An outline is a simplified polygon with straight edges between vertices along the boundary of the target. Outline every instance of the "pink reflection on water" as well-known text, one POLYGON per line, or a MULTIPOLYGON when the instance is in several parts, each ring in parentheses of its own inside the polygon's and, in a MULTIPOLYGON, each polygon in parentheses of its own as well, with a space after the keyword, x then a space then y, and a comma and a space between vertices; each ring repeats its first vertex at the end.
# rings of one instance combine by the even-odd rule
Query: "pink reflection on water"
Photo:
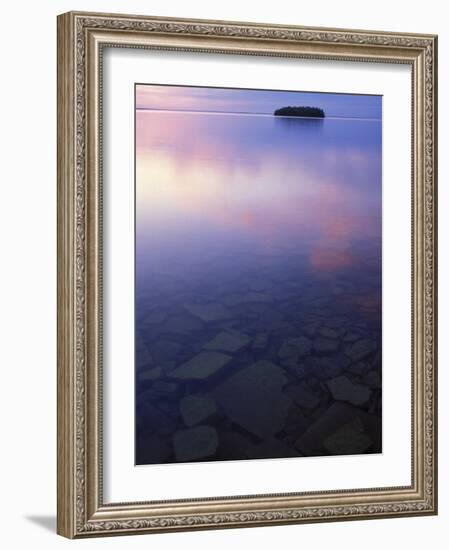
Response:
POLYGON ((319 271, 334 271, 348 268, 356 264, 357 259, 350 250, 336 250, 321 242, 316 247, 310 254, 310 264, 313 269, 319 271))
POLYGON ((198 231, 209 234, 225 232, 239 238, 250 239, 254 250, 267 254, 276 254, 281 246, 288 244, 293 249, 308 251, 310 267, 317 271, 332 271, 351 268, 358 260, 351 247, 356 240, 377 238, 380 233, 380 195, 377 184, 372 191, 365 183, 370 172, 375 174, 379 164, 379 156, 368 150, 359 150, 357 140, 346 142, 327 138, 320 130, 302 135, 300 127, 293 135, 272 124, 271 118, 194 115, 138 112, 136 120, 137 154, 137 223, 151 233, 158 226, 162 235, 170 224, 184 225, 186 231, 198 231))

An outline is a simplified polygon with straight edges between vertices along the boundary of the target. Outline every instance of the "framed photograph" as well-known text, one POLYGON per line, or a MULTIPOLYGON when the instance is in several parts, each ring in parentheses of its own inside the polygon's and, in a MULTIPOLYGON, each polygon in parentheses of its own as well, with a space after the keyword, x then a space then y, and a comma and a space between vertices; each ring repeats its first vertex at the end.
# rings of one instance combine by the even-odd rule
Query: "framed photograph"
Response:
POLYGON ((437 342, 436 151, 437 37, 426 35, 71 12, 58 17, 58 533, 69 538, 435 514, 437 510, 436 365, 437 342))

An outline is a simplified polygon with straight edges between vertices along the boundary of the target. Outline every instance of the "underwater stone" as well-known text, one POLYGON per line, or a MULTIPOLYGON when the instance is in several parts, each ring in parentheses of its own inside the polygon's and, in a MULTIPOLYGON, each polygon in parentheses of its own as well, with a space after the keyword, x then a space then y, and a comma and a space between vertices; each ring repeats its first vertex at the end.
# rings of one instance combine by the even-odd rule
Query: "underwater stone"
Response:
POLYGON ((261 351, 265 349, 267 347, 268 343, 268 334, 266 333, 260 333, 255 337, 253 341, 252 348, 255 351, 261 351))
POLYGON ((240 333, 236 331, 223 331, 218 334, 211 340, 204 345, 203 349, 207 350, 220 351, 232 353, 239 351, 249 344, 251 340, 249 337, 244 334, 240 333))
POLYGON ((365 358, 376 351, 378 349, 378 345, 376 341, 372 340, 365 339, 361 339, 345 349, 345 353, 354 361, 358 361, 365 358))
POLYGON ((186 304, 184 307, 192 314, 196 316, 205 322, 211 322, 220 321, 231 317, 230 311, 223 305, 219 303, 210 303, 206 304, 186 304))
POLYGON ((334 339, 338 338, 339 334, 339 331, 333 328, 326 327, 322 327, 319 331, 320 335, 326 338, 334 339))
POLYGON ((182 347, 179 343, 174 341, 165 339, 161 339, 153 344, 151 347, 151 352, 156 362, 163 362, 167 360, 171 360, 175 358, 180 351, 182 347))
POLYGON ((342 357, 338 356, 333 358, 325 357, 308 357, 305 361, 305 367, 308 373, 309 374, 322 380, 335 377, 342 373, 347 366, 349 361, 345 356, 342 357))
POLYGON ((339 376, 339 377, 332 379, 327 382, 327 385, 334 399, 338 401, 344 401, 359 406, 367 403, 371 395, 371 390, 366 386, 354 383, 345 376, 339 376))
POLYGON ((173 404, 173 403, 154 400, 154 396, 146 392, 139 395, 137 401, 138 416, 144 424, 146 431, 153 431, 163 435, 166 435, 174 432, 178 424, 179 415, 177 409, 173 404))
POLYGON ((232 360, 230 356, 219 352, 211 351, 203 351, 168 374, 173 378, 184 379, 195 379, 199 380, 207 378, 222 368, 232 360))
POLYGON ((281 359, 291 357, 296 357, 296 358, 307 355, 310 353, 312 346, 311 340, 304 336, 302 336, 295 338, 290 338, 283 341, 279 350, 278 354, 281 359))
POLYGON ((366 452, 372 446, 372 440, 364 431, 364 427, 360 419, 356 419, 355 421, 347 424, 325 439, 323 444, 325 449, 334 455, 351 454, 358 454, 366 452))
POLYGON ((153 435, 138 439, 136 450, 136 464, 150 464, 165 463, 169 459, 172 452, 170 441, 157 435, 153 435))
POLYGON ((320 402, 320 398, 303 384, 299 384, 294 386, 290 386, 286 388, 285 393, 299 406, 306 409, 313 409, 318 406, 320 402))
POLYGON ((179 406, 181 416, 188 427, 192 426, 206 420, 216 412, 216 404, 212 397, 200 395, 189 395, 181 399, 179 406))
POLYGON ((362 376, 365 373, 370 369, 370 364, 365 361, 359 361, 357 362, 352 364, 348 367, 348 371, 358 376, 362 376))
POLYGON ((138 374, 138 379, 142 381, 152 381, 162 376, 162 371, 161 367, 157 367, 143 371, 138 374))
POLYGON ((179 431, 173 435, 173 444, 176 457, 178 461, 187 461, 210 457, 215 454, 218 446, 218 438, 216 430, 209 426, 199 426, 194 428, 179 431))
POLYGON ((320 355, 326 355, 334 352, 338 350, 339 344, 338 340, 328 338, 320 337, 316 337, 313 342, 313 347, 316 353, 320 355))
POLYGON ((249 432, 262 438, 273 435, 284 427, 291 401, 282 391, 283 386, 287 383, 287 379, 280 367, 270 361, 260 360, 238 372, 226 380, 214 390, 214 395, 224 413, 233 421, 249 432))
POLYGON ((381 377, 378 371, 374 370, 372 370, 366 374, 363 379, 363 382, 367 384, 369 386, 374 389, 378 389, 381 388, 381 377))
POLYGON ((323 443, 326 438, 334 433, 344 425, 363 415, 363 411, 346 403, 340 402, 334 402, 295 442, 295 447, 297 448, 307 456, 311 456, 321 453, 323 449, 323 443))
POLYGON ((141 325, 144 326, 150 325, 159 324, 164 321, 167 317, 167 315, 166 311, 162 310, 154 310, 151 312, 142 320, 141 325))

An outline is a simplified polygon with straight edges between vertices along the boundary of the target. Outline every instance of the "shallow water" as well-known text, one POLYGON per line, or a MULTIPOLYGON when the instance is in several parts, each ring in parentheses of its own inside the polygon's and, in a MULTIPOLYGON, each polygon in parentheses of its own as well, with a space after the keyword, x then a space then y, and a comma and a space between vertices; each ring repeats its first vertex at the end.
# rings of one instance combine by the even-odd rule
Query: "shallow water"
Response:
POLYGON ((136 464, 196 461, 381 452, 381 122, 377 120, 287 118, 270 116, 150 111, 138 110, 136 116, 136 464))

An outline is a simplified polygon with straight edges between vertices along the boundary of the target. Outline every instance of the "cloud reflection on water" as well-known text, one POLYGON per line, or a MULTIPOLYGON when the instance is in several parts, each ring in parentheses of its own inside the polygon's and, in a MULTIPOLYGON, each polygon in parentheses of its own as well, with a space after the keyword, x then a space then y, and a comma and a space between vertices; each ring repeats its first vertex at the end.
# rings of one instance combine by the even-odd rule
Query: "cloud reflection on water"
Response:
POLYGON ((216 234, 216 246, 222 246, 226 239, 249 239, 254 249, 268 249, 289 241, 308 252, 311 266, 319 270, 347 267, 358 259, 351 251, 352 243, 380 238, 381 173, 380 168, 381 143, 380 123, 371 121, 311 120, 281 120, 275 117, 256 117, 186 114, 138 111, 137 119, 137 230, 148 246, 158 240, 162 243, 173 230, 201 241, 201 234, 216 234))

